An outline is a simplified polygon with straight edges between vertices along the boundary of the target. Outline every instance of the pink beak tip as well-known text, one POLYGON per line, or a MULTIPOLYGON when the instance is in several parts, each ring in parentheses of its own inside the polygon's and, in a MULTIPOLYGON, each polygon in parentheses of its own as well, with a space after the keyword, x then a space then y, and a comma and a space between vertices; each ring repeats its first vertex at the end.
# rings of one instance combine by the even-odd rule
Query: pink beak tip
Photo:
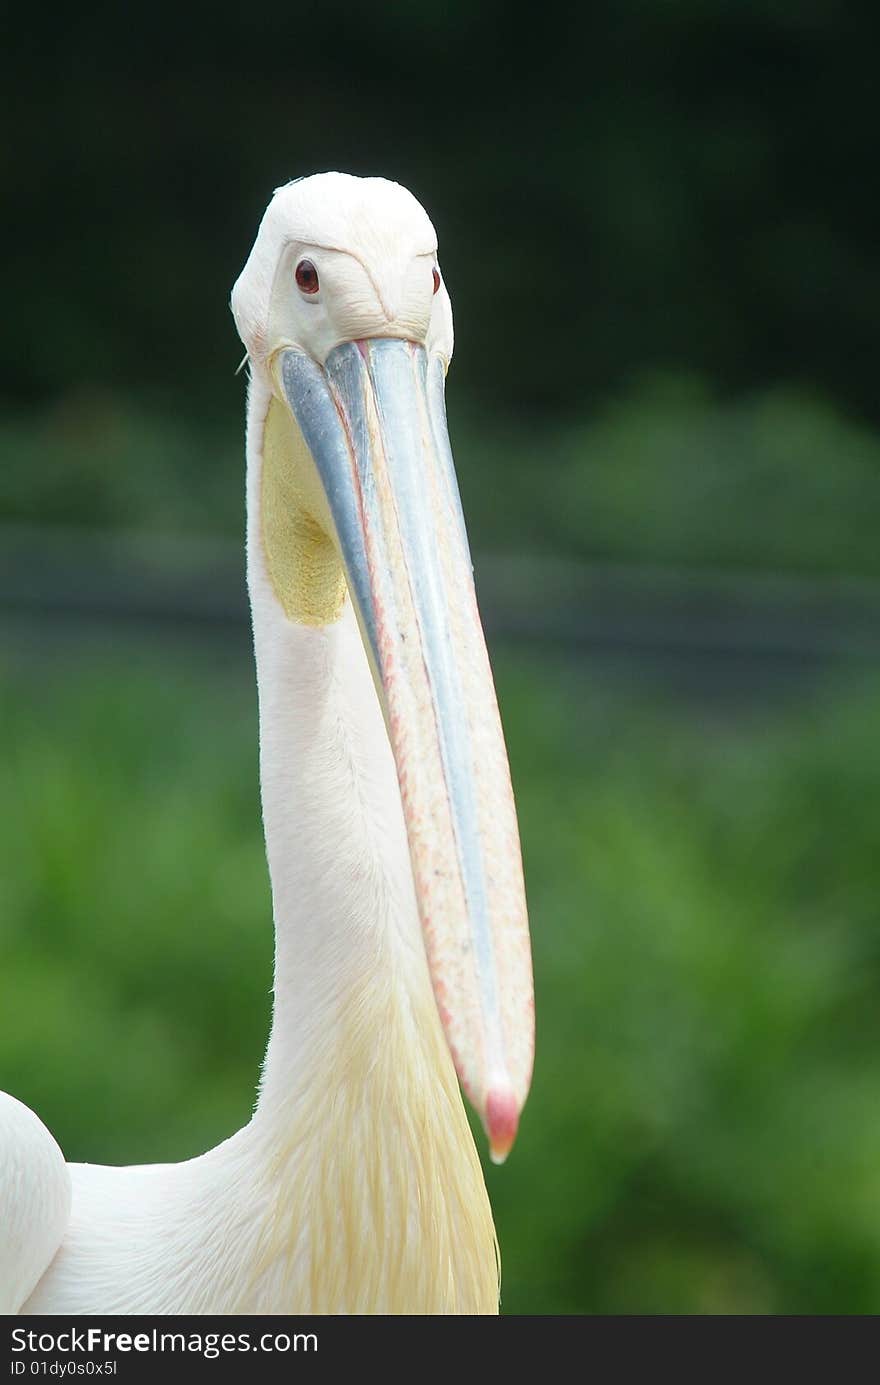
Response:
POLYGON ((519 1106, 512 1090, 506 1085, 497 1085, 489 1090, 486 1101, 486 1114, 485 1123, 490 1145, 490 1156, 493 1163, 502 1164, 509 1153, 516 1137, 519 1117, 519 1106))

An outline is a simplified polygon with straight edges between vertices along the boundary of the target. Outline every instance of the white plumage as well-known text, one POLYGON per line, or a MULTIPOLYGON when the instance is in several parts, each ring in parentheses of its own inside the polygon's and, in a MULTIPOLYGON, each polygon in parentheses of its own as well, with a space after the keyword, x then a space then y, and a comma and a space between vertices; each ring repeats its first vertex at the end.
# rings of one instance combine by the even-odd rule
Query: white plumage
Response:
POLYGON ((58 1145, 43 1124, 31 1110, 7 1094, 0 1092, 0 1315, 17 1314, 35 1286, 60 1245, 68 1224, 71 1200, 70 1174, 58 1145))
MULTIPOLYGON (((393 679, 383 663, 392 625, 376 665, 340 573, 340 609, 322 609, 339 545, 322 497, 316 501, 311 459, 279 386, 278 353, 295 350, 324 368, 332 349, 351 340, 392 338, 450 357, 452 344, 448 299, 435 297, 429 276, 437 253, 430 222, 410 194, 393 184, 322 174, 276 194, 233 303, 251 361, 247 433, 248 565, 259 692, 261 791, 276 933, 273 1023, 255 1113, 249 1124, 217 1148, 183 1164, 122 1168, 66 1164, 38 1117, 10 1097, 0 1096, 0 1311, 31 1313, 495 1312, 498 1300, 496 1245, 486 1190, 432 988, 432 975, 446 1026, 457 1023, 448 978, 489 1001, 486 1021, 469 1015, 478 1052, 455 1054, 501 1154, 512 1139, 506 1102, 525 1098, 509 991, 517 992, 521 938, 512 923, 491 924, 489 958, 475 982, 444 934, 429 971, 422 930, 444 922, 426 918, 419 852, 431 851, 432 870, 452 872, 458 847, 422 816, 416 823, 405 785, 419 773, 418 758, 400 748, 382 689, 393 679), (323 306, 297 295, 291 272, 304 244, 317 262, 323 306), (290 536, 290 549, 273 552, 276 531, 290 536), (514 1058, 504 1066, 508 1035, 514 1058)), ((517 849, 498 884, 490 871, 488 889, 522 891, 517 849)), ((413 700, 413 726, 443 718, 413 700)), ((484 824, 484 796, 495 790, 479 781, 475 812, 484 824)))

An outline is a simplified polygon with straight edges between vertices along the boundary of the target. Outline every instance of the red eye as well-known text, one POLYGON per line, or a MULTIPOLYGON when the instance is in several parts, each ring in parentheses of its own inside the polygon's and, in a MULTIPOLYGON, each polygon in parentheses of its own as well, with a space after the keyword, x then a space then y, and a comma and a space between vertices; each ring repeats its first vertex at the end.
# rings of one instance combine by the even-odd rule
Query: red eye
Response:
POLYGON ((441 280, 439 271, 435 266, 432 271, 433 277, 433 293, 436 294, 440 288, 441 280))
POLYGON ((319 286, 318 273, 313 263, 307 259, 303 259, 297 266, 295 273, 296 284, 303 293, 311 295, 317 293, 319 286))

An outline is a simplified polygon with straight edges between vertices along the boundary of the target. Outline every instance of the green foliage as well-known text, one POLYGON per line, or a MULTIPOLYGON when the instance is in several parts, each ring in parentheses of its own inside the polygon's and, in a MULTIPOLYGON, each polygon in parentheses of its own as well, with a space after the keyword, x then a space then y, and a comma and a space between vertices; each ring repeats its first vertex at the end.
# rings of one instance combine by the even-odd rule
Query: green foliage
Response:
POLYGON ((114 670, 52 681, 42 694, 7 685, 2 693, 5 770, 2 783, 3 846, 0 891, 4 965, 0 979, 2 1077, 47 1114, 69 1157, 110 1162, 138 1162, 174 1158, 217 1140, 247 1118, 266 1035, 271 971, 270 906, 259 824, 254 708, 229 686, 181 682, 171 666, 129 676, 114 670))
POLYGON ((75 525, 196 533, 203 529, 243 532, 244 464, 243 424, 221 429, 204 420, 197 427, 184 418, 157 409, 145 409, 104 389, 74 392, 50 409, 0 416, 0 455, 4 459, 0 484, 0 519, 42 525, 75 525))
MULTIPOLYGON (((509 1312, 873 1312, 880 1296, 880 1104, 877 1099, 880 993, 876 890, 876 686, 827 690, 801 712, 699 716, 643 689, 639 697, 584 670, 501 655, 498 676, 523 836, 535 952, 539 1035, 535 1081, 517 1146, 506 1167, 487 1170, 504 1256, 504 1307, 509 1312)), ((0 781, 0 894, 4 963, 0 978, 0 1079, 43 1114, 71 1158, 126 1162, 187 1157, 220 1139, 248 1117, 267 1028, 271 964, 268 892, 257 801, 254 693, 212 664, 108 660, 100 667, 66 665, 52 677, 8 671, 0 696, 6 771, 0 781)))
POLYGON ((456 452, 468 523, 483 547, 505 546, 515 534, 519 544, 551 554, 594 559, 801 572, 871 574, 880 572, 876 535, 880 526, 880 436, 850 420, 818 397, 779 388, 728 402, 714 396, 703 380, 679 376, 655 376, 605 404, 589 422, 553 430, 465 425, 456 452))

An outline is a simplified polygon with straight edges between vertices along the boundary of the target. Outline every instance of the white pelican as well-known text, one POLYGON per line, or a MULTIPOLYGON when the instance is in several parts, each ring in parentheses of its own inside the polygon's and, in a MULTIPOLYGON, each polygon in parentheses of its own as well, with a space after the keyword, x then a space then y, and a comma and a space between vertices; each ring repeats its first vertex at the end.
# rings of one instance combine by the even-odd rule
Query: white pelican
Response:
POLYGON ((431 221, 410 192, 391 182, 328 172, 277 190, 232 296, 232 310, 250 362, 247 428, 247 563, 259 691, 261 791, 276 936, 273 1022, 256 1107, 250 1123, 218 1147, 182 1164, 127 1167, 68 1165, 40 1120, 11 1097, 0 1097, 0 1312, 34 1314, 495 1313, 499 1302, 496 1239, 486 1189, 454 1071, 480 1115, 496 1161, 509 1151, 530 1080, 534 1045, 531 964, 518 836, 505 749, 474 592, 468 547, 446 428, 443 385, 452 350, 452 318, 431 221))

